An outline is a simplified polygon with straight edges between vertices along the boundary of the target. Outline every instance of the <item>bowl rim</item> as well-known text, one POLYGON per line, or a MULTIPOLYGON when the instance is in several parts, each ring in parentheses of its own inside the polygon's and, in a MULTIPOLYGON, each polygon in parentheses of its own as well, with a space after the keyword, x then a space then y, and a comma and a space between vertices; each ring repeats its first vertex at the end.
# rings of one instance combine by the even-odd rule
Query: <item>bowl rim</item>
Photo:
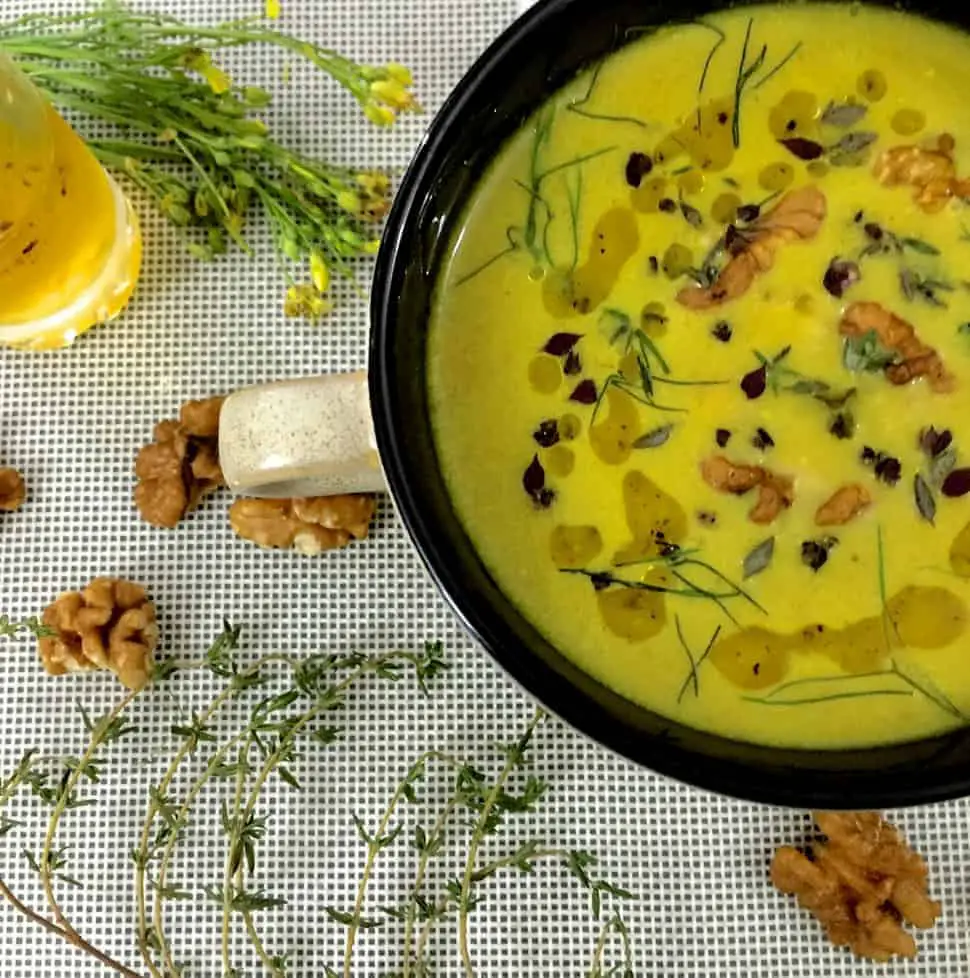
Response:
MULTIPOLYGON (((408 239, 425 215, 424 206, 452 133, 462 126, 462 115, 506 58, 538 34, 551 28, 563 13, 590 0, 540 0, 504 30, 473 63, 434 116, 417 147, 390 209, 373 277, 368 379, 375 434, 389 493, 411 540, 434 583, 464 628, 514 682, 542 704, 544 709, 599 745, 650 772, 734 799, 793 808, 882 809, 941 802, 970 795, 970 760, 945 776, 915 764, 902 783, 896 769, 901 751, 918 748, 930 757, 958 754, 970 757, 970 727, 910 742, 842 750, 796 749, 753 744, 690 728, 691 734, 746 755, 772 761, 766 769, 736 757, 707 755, 679 744, 678 739, 648 734, 617 719, 529 648, 519 645, 493 604, 465 588, 456 573, 462 562, 443 548, 437 526, 421 500, 423 496, 399 437, 400 414, 395 408, 392 337, 397 325, 396 310, 404 273, 414 258, 408 239), (853 768, 802 767, 795 761, 821 757, 866 759, 866 764, 853 768)), ((531 623, 504 593, 499 593, 509 612, 530 627, 531 623)), ((612 697, 631 702, 589 677, 612 697)), ((686 726, 663 716, 673 729, 686 726)), ((631 705, 657 717, 649 708, 631 705)), ((433 282, 436 271, 424 272, 433 282)))

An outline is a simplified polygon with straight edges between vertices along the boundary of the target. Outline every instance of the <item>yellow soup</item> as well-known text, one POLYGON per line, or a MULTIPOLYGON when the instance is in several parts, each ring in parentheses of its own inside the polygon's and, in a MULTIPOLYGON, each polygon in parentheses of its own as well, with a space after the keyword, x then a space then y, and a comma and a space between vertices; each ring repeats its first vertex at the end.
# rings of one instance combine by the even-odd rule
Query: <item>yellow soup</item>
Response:
POLYGON ((970 40, 957 32, 898 13, 840 4, 744 8, 657 32, 625 48, 557 94, 505 147, 472 200, 439 283, 431 332, 429 370, 438 449, 455 504, 482 557, 507 594, 567 657, 630 700, 696 727, 760 743, 830 748, 916 738, 961 725, 970 715, 970 213, 970 40))

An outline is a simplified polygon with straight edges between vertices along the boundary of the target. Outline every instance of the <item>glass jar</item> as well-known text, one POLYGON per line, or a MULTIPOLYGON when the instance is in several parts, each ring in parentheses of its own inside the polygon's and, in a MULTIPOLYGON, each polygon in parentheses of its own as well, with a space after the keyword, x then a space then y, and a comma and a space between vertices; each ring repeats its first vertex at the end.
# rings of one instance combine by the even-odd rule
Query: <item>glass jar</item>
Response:
POLYGON ((6 56, 0 54, 0 345, 41 350, 65 347, 84 331, 117 316, 130 298, 140 269, 141 241, 136 218, 124 195, 75 132, 6 56))

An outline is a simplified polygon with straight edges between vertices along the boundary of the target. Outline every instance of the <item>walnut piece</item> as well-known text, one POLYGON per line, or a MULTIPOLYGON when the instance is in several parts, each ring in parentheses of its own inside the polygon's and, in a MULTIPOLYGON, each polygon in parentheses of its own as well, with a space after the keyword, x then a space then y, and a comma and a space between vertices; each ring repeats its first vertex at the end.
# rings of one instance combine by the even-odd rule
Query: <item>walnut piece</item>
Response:
POLYGON ((913 189, 913 197, 918 206, 926 213, 939 212, 951 198, 970 196, 970 180, 957 178, 953 152, 956 143, 951 135, 944 133, 938 137, 936 147, 929 148, 912 145, 902 145, 887 149, 878 157, 874 165, 873 174, 879 182, 887 186, 910 185, 913 189))
POLYGON ((229 516, 230 524, 237 535, 266 548, 294 549, 306 555, 316 555, 325 551, 345 546, 353 539, 365 539, 376 507, 375 497, 368 494, 350 494, 341 496, 286 499, 237 499, 230 508, 229 516))
POLYGON ((864 511, 871 503, 871 495, 861 484, 853 483, 841 487, 824 503, 816 510, 815 523, 819 526, 826 526, 843 525, 849 522, 864 511))
POLYGON ((742 231, 734 230, 734 243, 729 236, 727 247, 731 256, 720 272, 715 282, 707 288, 692 286, 681 289, 676 298, 680 304, 689 308, 701 310, 717 306, 741 296, 751 287, 757 276, 770 270, 774 263, 777 251, 786 244, 815 237, 825 219, 827 208, 825 195, 814 185, 786 193, 774 208, 762 215, 742 231))
POLYGON ((0 511, 13 512, 21 508, 26 496, 26 487, 22 475, 16 470, 12 468, 0 468, 0 511))
POLYGON ((902 358, 900 362, 886 366, 885 375, 892 384, 900 386, 920 377, 925 377, 933 391, 941 393, 952 391, 956 385, 955 378, 946 369, 937 351, 921 342, 913 326, 876 302, 858 302, 850 304, 843 314, 840 324, 840 334, 849 337, 862 337, 873 331, 882 345, 902 358))
POLYGON ((800 905, 814 914, 826 931, 829 940, 838 947, 849 947, 856 955, 884 962, 895 956, 911 958, 916 955, 916 941, 902 926, 903 921, 919 929, 931 928, 942 911, 939 903, 930 899, 927 892, 927 868, 921 857, 910 849, 896 829, 876 813, 817 813, 813 816, 829 840, 812 846, 808 855, 788 845, 777 850, 771 865, 771 881, 781 892, 796 896, 800 905))
POLYGON ((138 481, 134 493, 135 503, 143 518, 152 525, 173 529, 186 514, 198 506, 203 497, 225 485, 218 457, 218 426, 223 397, 214 397, 205 400, 189 401, 181 407, 179 420, 160 421, 154 429, 154 441, 140 450, 136 459, 135 472, 138 481))
POLYGON ((758 488, 758 498, 755 505, 749 512, 749 519, 758 524, 769 524, 794 502, 794 484, 791 477, 780 475, 762 467, 735 463, 723 456, 711 456, 701 463, 701 473, 705 482, 718 491, 742 496, 752 489, 758 488))
POLYGON ((155 609, 142 586, 120 579, 98 578, 81 591, 63 594, 42 615, 43 624, 56 631, 58 635, 39 638, 39 652, 44 668, 52 675, 98 670, 111 670, 128 689, 136 690, 145 686, 151 677, 154 652, 158 638, 155 609))

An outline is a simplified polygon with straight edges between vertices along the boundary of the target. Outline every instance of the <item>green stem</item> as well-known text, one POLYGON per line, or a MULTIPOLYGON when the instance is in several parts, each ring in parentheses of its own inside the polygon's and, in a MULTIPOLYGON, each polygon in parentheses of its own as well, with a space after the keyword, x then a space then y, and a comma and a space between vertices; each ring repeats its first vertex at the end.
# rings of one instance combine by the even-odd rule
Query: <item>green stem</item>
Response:
POLYGON ((50 865, 50 859, 59 823, 67 808, 67 803, 76 788, 81 777, 102 743, 103 732, 109 729, 112 723, 123 714, 140 692, 139 690, 131 690, 123 697, 97 726, 92 733, 86 750, 63 784, 49 819, 40 861, 40 877, 45 896, 57 924, 77 941, 87 943, 65 917, 55 896, 50 865))
MULTIPOLYGON (((452 798, 438 816, 429 835, 425 849, 420 854, 415 877, 407 907, 404 934, 403 971, 402 978, 411 978, 411 949, 414 927, 416 920, 417 898, 420 894, 433 852, 442 836, 446 825, 451 816, 460 803, 460 799, 452 798)), ((420 961, 420 951, 415 952, 415 960, 420 961)))
POLYGON ((248 755, 251 742, 251 736, 240 749, 237 762, 236 783, 232 806, 230 812, 234 827, 230 837, 224 864, 223 885, 223 902, 221 928, 221 949, 224 975, 230 975, 235 973, 231 963, 230 941, 231 937, 233 876, 233 868, 231 863, 240 840, 239 831, 241 822, 240 817, 240 809, 246 781, 248 755))
MULTIPOLYGON (((476 973, 472 962, 468 944, 468 923, 469 901, 478 854, 485 835, 484 828, 493 809, 519 759, 515 751, 511 751, 499 777, 486 797, 473 831, 466 860, 458 904, 458 929, 460 953, 466 978, 475 978, 476 973)), ((522 739, 527 741, 545 715, 538 711, 527 727, 522 739)))
POLYGON ((107 955, 79 935, 73 929, 59 926, 26 905, 15 896, 4 880, 0 879, 0 894, 15 910, 34 923, 94 958, 110 969, 127 978, 143 978, 143 977, 107 955))

